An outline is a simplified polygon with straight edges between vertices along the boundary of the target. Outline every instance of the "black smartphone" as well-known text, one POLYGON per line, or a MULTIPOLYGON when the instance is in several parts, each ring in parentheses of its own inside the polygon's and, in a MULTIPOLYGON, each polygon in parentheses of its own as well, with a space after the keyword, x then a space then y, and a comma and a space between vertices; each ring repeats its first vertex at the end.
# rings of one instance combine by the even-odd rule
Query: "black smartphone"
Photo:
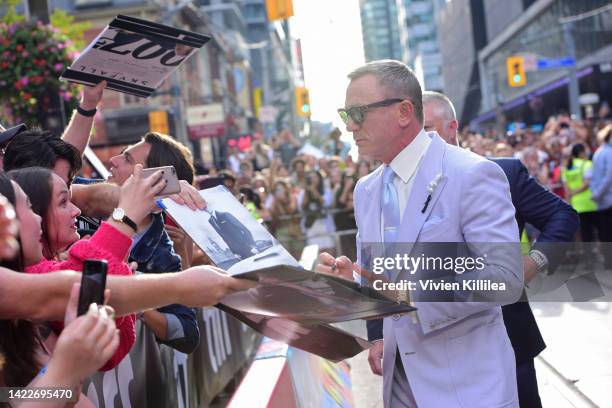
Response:
POLYGON ((82 275, 77 314, 78 316, 86 314, 92 302, 101 305, 104 303, 104 293, 106 285, 107 267, 107 260, 85 260, 82 275))

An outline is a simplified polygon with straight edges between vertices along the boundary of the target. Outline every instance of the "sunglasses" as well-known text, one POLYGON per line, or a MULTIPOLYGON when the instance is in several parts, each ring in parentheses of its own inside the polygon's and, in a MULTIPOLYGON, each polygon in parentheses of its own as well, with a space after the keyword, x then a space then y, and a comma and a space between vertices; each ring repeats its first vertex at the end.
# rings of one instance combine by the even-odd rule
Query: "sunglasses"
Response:
POLYGON ((354 123, 358 125, 362 124, 365 118, 365 113, 370 110, 376 108, 381 107, 385 107, 393 105, 401 102, 406 99, 394 98, 392 99, 388 99, 370 104, 366 105, 359 106, 355 106, 348 109, 338 109, 338 113, 345 124, 348 124, 350 118, 354 123))

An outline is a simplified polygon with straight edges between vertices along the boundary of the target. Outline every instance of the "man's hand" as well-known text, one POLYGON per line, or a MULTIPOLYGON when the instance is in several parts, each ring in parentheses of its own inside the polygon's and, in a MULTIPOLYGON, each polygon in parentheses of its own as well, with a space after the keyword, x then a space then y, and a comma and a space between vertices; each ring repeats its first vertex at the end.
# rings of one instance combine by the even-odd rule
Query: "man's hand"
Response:
POLYGON ((108 306, 91 305, 88 312, 80 317, 76 317, 76 312, 79 294, 80 285, 76 282, 72 288, 65 316, 65 327, 58 339, 50 362, 49 362, 47 374, 54 378, 60 378, 66 381, 66 385, 74 385, 91 375, 112 357, 119 344, 119 335, 114 320, 114 310, 108 306))
POLYGON ((193 247, 193 242, 185 232, 181 228, 168 225, 165 225, 165 229, 169 236, 173 242, 174 248, 177 254, 181 256, 181 264, 183 268, 185 268, 191 265, 192 251, 189 250, 193 247))
POLYGON ((326 252, 323 252, 319 255, 315 269, 316 272, 336 276, 352 281, 354 280, 353 275, 353 262, 346 256, 335 258, 330 254, 326 252))
POLYGON ((529 256, 523 256, 524 276, 524 283, 526 284, 530 282, 537 274, 539 269, 538 266, 534 260, 529 256))
POLYGON ((362 283, 371 283, 375 280, 385 279, 380 275, 376 275, 369 271, 360 267, 357 263, 352 262, 348 257, 342 256, 335 258, 328 253, 322 251, 317 260, 317 264, 315 268, 315 272, 336 276, 347 280, 354 281, 355 277, 354 273, 362 278, 362 283))
POLYGON ((167 184, 166 180, 162 178, 162 172, 159 170, 149 177, 142 177, 142 165, 138 164, 134 166, 134 172, 120 188, 120 192, 119 207, 123 209, 128 217, 138 225, 155 205, 156 198, 165 186, 167 184))
POLYGON ((208 265, 202 265, 189 268, 181 272, 174 274, 177 281, 177 288, 181 296, 181 303, 187 306, 194 307, 206 307, 214 305, 220 302, 223 297, 232 293, 249 289, 257 286, 257 282, 250 281, 245 279, 238 279, 230 277, 223 269, 208 265))
POLYGON ((382 364, 383 353, 384 345, 384 340, 380 340, 375 342, 373 346, 369 350, 368 357, 368 361, 372 372, 377 375, 383 375, 382 364))
POLYGON ((208 204, 206 202, 199 193, 197 189, 184 180, 180 180, 179 183, 180 183, 181 191, 177 194, 172 195, 169 197, 180 205, 187 205, 190 209, 194 210, 204 210, 208 204))
POLYGON ((91 110, 95 109, 100 101, 102 100, 104 88, 106 87, 107 83, 105 80, 92 87, 85 85, 81 99, 80 106, 85 110, 91 110))

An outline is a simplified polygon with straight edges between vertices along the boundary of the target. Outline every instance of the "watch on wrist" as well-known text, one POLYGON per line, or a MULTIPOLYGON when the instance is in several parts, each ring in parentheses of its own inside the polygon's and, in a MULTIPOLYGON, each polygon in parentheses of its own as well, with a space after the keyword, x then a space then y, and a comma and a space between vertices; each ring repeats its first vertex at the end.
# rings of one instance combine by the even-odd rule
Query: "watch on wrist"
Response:
POLYGON ((137 224, 126 215, 124 210, 121 208, 115 208, 113 211, 112 215, 112 219, 116 221, 121 222, 127 225, 132 228, 136 233, 137 231, 137 224))
POLYGON ((540 273, 547 274, 549 262, 545 254, 538 250, 534 249, 533 249, 529 251, 529 257, 535 262, 538 267, 538 272, 540 273))

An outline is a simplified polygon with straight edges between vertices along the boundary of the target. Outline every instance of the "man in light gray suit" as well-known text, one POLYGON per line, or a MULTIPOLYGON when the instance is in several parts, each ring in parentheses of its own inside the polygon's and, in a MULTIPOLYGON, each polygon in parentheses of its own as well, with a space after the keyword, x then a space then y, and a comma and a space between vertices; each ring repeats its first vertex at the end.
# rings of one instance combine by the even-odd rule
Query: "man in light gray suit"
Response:
MULTIPOLYGON (((500 305, 518 300, 523 283, 519 236, 507 179, 499 166, 479 156, 447 144, 434 132, 426 133, 423 129, 422 90, 412 71, 399 61, 383 60, 366 64, 351 73, 344 109, 338 111, 352 133, 360 154, 380 160, 384 165, 358 181, 354 194, 355 214, 358 230, 358 259, 355 265, 345 257, 336 258, 324 253, 319 258, 318 271, 350 278, 355 270, 361 273, 362 249, 368 243, 400 243, 405 254, 419 256, 410 251, 423 243, 447 242, 464 243, 476 252, 486 248, 487 257, 479 276, 505 282, 515 298, 482 302, 414 302, 418 310, 415 314, 384 318, 383 397, 386 407, 518 407, 514 354, 503 323, 500 305)), ((394 282, 409 278, 407 271, 388 272, 388 279, 394 282)), ((416 295, 399 292, 402 297, 416 295)), ((421 276, 426 277, 428 271, 421 271, 421 276)))

